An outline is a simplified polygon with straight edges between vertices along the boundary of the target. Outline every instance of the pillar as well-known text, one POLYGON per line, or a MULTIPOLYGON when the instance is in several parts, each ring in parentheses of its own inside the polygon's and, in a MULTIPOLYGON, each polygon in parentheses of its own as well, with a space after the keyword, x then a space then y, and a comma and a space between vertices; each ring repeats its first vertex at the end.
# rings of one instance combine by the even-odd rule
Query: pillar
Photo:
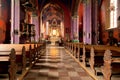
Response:
POLYGON ((32 16, 32 24, 36 25, 35 26, 34 30, 35 28, 35 41, 38 42, 39 40, 39 25, 38 16, 32 16))
POLYGON ((46 39, 48 39, 49 35, 48 31, 49 29, 49 23, 50 22, 46 21, 46 31, 45 29, 46 33, 46 37, 45 35, 46 39))
POLYGON ((71 21, 71 36, 70 37, 72 41, 73 39, 73 24, 74 18, 72 16, 71 21))
POLYGON ((11 43, 19 43, 19 36, 21 35, 19 35, 20 21, 20 1, 18 0, 11 0, 11 43))
POLYGON ((74 15, 72 18, 72 26, 71 30, 72 36, 71 36, 73 41, 75 41, 79 42, 79 19, 78 15, 74 15))
POLYGON ((92 40, 91 35, 91 29, 92 25, 91 20, 92 20, 91 15, 91 0, 89 2, 85 3, 84 2, 84 7, 83 12, 84 10, 83 17, 83 40, 84 44, 91 44, 91 38, 92 40), (88 15, 88 13, 89 13, 89 14, 88 15))
POLYGON ((60 26, 61 34, 60 34, 63 39, 64 36, 64 26, 62 21, 60 24, 60 26))
POLYGON ((92 6, 92 44, 98 44, 99 34, 99 26, 98 13, 98 1, 94 0, 92 2, 93 6, 92 4, 93 8, 92 6))

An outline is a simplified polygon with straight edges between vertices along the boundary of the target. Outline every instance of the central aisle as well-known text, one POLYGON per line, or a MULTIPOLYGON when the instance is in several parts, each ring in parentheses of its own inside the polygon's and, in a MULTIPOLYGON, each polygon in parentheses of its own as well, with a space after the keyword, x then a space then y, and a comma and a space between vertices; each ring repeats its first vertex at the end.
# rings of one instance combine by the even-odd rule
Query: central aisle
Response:
POLYGON ((52 46, 47 46, 46 50, 46 54, 43 55, 39 60, 28 73, 25 77, 24 80, 93 80, 79 65, 78 63, 74 61, 70 55, 66 53, 63 47, 61 47, 50 45, 52 46))

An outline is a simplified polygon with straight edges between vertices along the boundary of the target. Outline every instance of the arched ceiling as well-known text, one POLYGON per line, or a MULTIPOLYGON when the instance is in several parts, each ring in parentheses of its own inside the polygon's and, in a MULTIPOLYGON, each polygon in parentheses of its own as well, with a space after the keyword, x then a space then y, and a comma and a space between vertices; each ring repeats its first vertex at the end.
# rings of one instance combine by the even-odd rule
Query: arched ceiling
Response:
POLYGON ((54 20, 54 19, 58 21, 56 22, 59 22, 63 20, 63 12, 62 8, 58 5, 54 3, 50 3, 46 4, 43 8, 41 14, 42 12, 42 20, 45 21, 49 21, 51 24, 52 20, 54 20))
MULTIPOLYGON (((44 7, 46 4, 51 3, 55 3, 60 5, 61 4, 65 6, 63 7, 65 7, 70 11, 73 16, 74 12, 76 12, 80 1, 83 1, 81 0, 19 0, 22 2, 20 3, 28 6, 31 7, 31 6, 35 8, 35 7, 39 9, 40 13, 41 11, 44 7), (29 3, 30 4, 27 3, 28 1, 29 3)), ((27 8, 28 8, 28 7, 27 6, 27 8)))
MULTIPOLYGON (((21 4, 23 4, 27 2, 29 2, 33 5, 32 6, 37 8, 37 10, 38 8, 41 13, 41 11, 46 4, 51 3, 61 4, 65 6, 67 8, 68 8, 71 13, 71 15, 76 15, 77 13, 78 7, 80 2, 86 3, 90 0, 20 0, 21 2, 21 4)), ((99 4, 103 1, 102 0, 98 0, 98 4, 101 5, 99 4)), ((30 5, 31 4, 27 5, 30 6, 30 5)))
POLYGON ((65 7, 68 11, 69 9, 69 14, 71 14, 71 16, 77 13, 77 11, 80 0, 38 0, 38 5, 40 13, 42 12, 42 17, 43 21, 46 20, 50 21, 51 20, 55 18, 58 22, 63 20, 64 14, 64 10, 62 8, 65 7), (62 7, 61 6, 62 4, 62 7))
POLYGON ((65 5, 68 9, 72 9, 72 6, 74 2, 75 1, 77 0, 38 0, 38 2, 40 10, 47 4, 52 2, 57 3, 59 3, 65 5))

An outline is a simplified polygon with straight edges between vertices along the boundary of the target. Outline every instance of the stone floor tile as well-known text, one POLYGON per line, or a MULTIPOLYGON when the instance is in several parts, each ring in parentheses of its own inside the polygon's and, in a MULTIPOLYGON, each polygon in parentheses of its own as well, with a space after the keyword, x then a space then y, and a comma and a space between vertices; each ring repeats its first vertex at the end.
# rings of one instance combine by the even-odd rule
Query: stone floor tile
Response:
POLYGON ((27 80, 90 80, 88 79, 93 80, 88 74, 87 76, 87 73, 80 67, 78 63, 74 61, 74 60, 70 55, 65 52, 64 48, 60 47, 51 46, 47 46, 46 50, 46 54, 43 55, 32 68, 25 77, 24 79, 27 80))

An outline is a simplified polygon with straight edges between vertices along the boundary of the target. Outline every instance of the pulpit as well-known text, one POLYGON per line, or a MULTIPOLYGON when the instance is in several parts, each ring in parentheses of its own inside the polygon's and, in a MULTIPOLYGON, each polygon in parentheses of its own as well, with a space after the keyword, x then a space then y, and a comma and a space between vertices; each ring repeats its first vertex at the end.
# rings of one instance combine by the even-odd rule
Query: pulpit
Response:
POLYGON ((20 31, 22 32, 20 32, 21 34, 20 39, 20 43, 32 43, 30 42, 35 41, 35 25, 33 24, 29 24, 23 23, 23 25, 20 31))

